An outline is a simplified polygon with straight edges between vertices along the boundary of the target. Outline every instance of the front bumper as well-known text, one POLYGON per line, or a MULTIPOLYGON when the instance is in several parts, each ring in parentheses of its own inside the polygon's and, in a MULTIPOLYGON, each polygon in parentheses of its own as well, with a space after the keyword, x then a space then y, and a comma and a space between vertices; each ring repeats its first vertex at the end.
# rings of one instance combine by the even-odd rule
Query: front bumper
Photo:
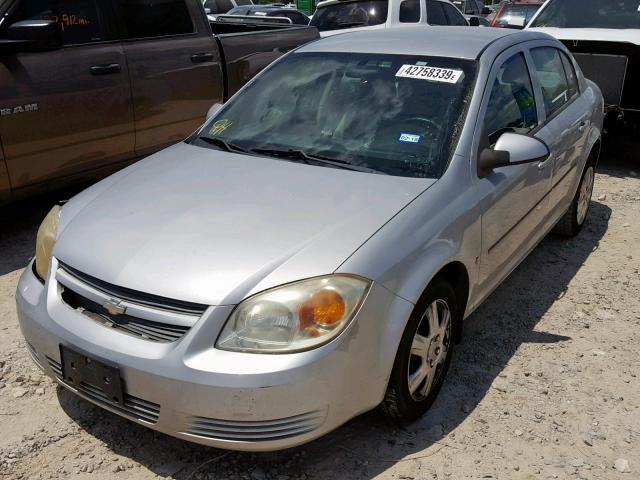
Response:
POLYGON ((311 351, 284 355, 239 353, 216 350, 212 347, 233 306, 210 307, 184 337, 172 343, 156 343, 127 335, 94 322, 61 301, 61 286, 56 279, 57 261, 53 259, 52 272, 44 285, 38 280, 29 265, 21 277, 16 297, 19 322, 32 357, 42 370, 67 389, 104 408, 150 428, 185 440, 221 448, 257 451, 267 451, 288 448, 310 441, 334 429, 358 414, 373 408, 382 400, 401 334, 413 306, 381 286, 374 284, 360 311, 345 332, 328 344, 311 351), (103 362, 118 366, 125 388, 124 405, 109 401, 102 392, 90 386, 76 388, 64 382, 61 365, 60 344, 103 362))

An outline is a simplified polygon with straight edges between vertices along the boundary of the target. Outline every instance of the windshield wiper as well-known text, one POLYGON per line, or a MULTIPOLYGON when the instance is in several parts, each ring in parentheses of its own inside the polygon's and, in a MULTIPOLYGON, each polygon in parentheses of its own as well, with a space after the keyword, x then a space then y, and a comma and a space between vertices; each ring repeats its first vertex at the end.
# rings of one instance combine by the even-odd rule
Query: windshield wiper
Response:
POLYGON ((206 136, 200 136, 199 139, 204 141, 210 144, 225 150, 229 152, 236 153, 248 153, 248 150, 232 143, 230 143, 218 138, 213 138, 206 136))
POLYGON ((296 149, 258 148, 249 150, 249 153, 261 154, 285 159, 302 161, 307 164, 311 164, 311 162, 320 163, 350 170, 372 173, 385 173, 378 170, 354 164, 345 160, 307 153, 304 150, 296 149))

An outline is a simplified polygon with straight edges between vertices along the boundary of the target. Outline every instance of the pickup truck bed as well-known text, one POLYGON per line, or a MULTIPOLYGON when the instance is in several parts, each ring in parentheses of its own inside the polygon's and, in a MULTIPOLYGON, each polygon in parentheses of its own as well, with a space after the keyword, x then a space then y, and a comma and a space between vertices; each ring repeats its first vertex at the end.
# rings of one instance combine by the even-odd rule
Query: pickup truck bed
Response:
POLYGON ((319 37, 316 28, 258 23, 217 23, 210 25, 200 0, 147 0, 143 2, 120 0, 107 9, 108 2, 63 2, 44 0, 35 4, 27 0, 0 0, 0 81, 0 203, 74 182, 100 177, 185 138, 203 122, 210 106, 224 101, 267 65, 284 53, 319 37))
POLYGON ((318 37, 317 29, 310 27, 303 27, 272 23, 261 23, 251 24, 245 23, 211 22, 210 24, 222 56, 223 73, 226 80, 224 95, 225 100, 231 96, 249 80, 278 57, 318 37))

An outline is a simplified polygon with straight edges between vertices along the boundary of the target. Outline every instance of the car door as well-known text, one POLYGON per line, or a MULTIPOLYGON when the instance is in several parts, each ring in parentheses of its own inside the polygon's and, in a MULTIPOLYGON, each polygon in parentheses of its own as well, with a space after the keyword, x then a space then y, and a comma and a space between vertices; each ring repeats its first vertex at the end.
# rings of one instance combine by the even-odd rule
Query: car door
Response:
POLYGON ((17 21, 31 19, 44 19, 55 20, 59 23, 64 47, 53 51, 5 54, 0 59, 0 106, 5 114, 0 117, 0 133, 3 144, 6 164, 12 188, 19 188, 90 170, 130 158, 133 154, 134 128, 131 94, 127 65, 122 47, 116 39, 112 21, 101 0, 31 0, 21 2, 4 23, 8 25, 17 21))
POLYGON ((538 136, 547 143, 552 153, 552 168, 551 191, 549 200, 551 208, 566 209, 573 196, 575 183, 581 172, 577 171, 587 138, 590 117, 587 100, 581 96, 575 68, 569 57, 557 47, 543 43, 539 43, 530 49, 531 60, 533 67, 533 75, 537 78, 543 100, 545 118, 544 125, 538 136))
POLYGON ((185 3, 185 0, 113 0, 121 24, 124 50, 130 71, 135 118, 135 152, 140 156, 151 153, 183 139, 204 122, 208 110, 215 102, 222 102, 224 93, 224 83, 219 52, 201 5, 197 2, 185 3))
MULTIPOLYGON (((502 167, 489 172, 479 172, 478 188, 483 199, 481 203, 482 217, 482 249, 479 273, 480 291, 487 293, 527 254, 532 245, 542 237, 539 228, 548 212, 548 196, 551 175, 550 160, 543 161, 502 167)), ((515 47, 505 52, 496 59, 491 71, 483 99, 476 135, 476 142, 486 148, 492 148, 502 133, 510 132, 538 136, 536 132, 539 126, 540 111, 536 94, 536 84, 530 73, 524 50, 520 47, 515 47)))

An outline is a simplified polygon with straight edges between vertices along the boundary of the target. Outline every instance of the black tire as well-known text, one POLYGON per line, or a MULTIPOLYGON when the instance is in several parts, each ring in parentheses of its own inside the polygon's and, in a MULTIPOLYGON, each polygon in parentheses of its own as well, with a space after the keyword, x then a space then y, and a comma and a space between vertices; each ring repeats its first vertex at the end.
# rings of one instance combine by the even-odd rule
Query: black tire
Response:
POLYGON ((424 415, 433 403, 441 388, 450 365, 455 341, 454 335, 462 319, 454 290, 449 283, 441 279, 436 279, 429 286, 416 305, 402 336, 385 396, 382 405, 383 411, 394 420, 401 422, 411 422, 424 415), (424 328, 424 320, 428 307, 439 300, 444 302, 448 306, 451 317, 448 347, 445 358, 441 361, 441 368, 436 375, 431 387, 423 398, 416 399, 409 389, 409 373, 410 363, 413 359, 411 353, 413 341, 416 334, 424 328))
POLYGON ((582 174, 578 187, 570 206, 563 216, 558 222, 554 228, 554 232, 565 237, 573 237, 579 234, 587 220, 588 216, 589 206, 587 205, 583 218, 580 218, 579 213, 581 193, 583 190, 583 186, 585 179, 589 180, 589 175, 591 175, 591 186, 588 195, 588 200, 590 203, 593 186, 593 180, 595 177, 595 162, 591 155, 582 174))

